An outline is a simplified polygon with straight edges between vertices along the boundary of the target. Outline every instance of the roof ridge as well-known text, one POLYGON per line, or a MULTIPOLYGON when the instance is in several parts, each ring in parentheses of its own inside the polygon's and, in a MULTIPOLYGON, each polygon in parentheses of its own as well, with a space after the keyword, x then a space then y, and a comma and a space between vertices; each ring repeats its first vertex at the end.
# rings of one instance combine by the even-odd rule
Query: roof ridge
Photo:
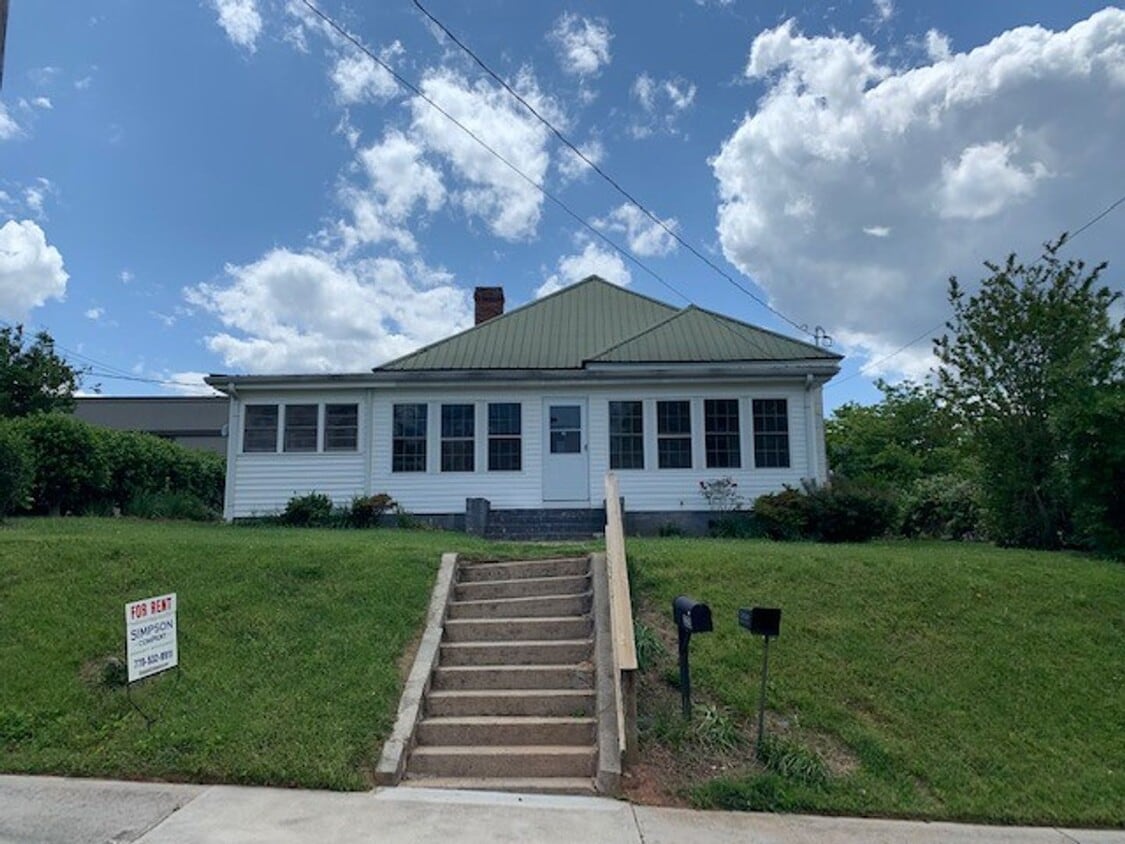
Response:
POLYGON ((605 348, 582 362, 596 361, 627 344, 631 343, 685 315, 695 305, 691 305, 678 310, 674 313, 635 334, 605 348))
POLYGON ((752 324, 733 317, 692 304, 684 311, 694 309, 726 322, 734 323, 742 327, 766 334, 779 339, 804 346, 816 351, 822 356, 829 356, 843 359, 843 355, 828 351, 821 347, 803 340, 797 339, 773 330, 752 324))

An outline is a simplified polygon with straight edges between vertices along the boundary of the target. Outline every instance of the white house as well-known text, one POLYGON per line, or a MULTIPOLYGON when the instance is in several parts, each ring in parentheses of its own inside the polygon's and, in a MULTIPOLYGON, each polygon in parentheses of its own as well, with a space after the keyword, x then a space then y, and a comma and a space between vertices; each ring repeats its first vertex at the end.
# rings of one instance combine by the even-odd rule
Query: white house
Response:
POLYGON ((505 314, 501 288, 478 288, 476 326, 366 373, 330 375, 211 375, 206 382, 230 397, 226 519, 278 513, 293 495, 323 492, 342 505, 355 496, 386 492, 408 511, 448 526, 463 527, 468 499, 486 499, 493 515, 509 511, 600 511, 604 504, 603 477, 611 469, 617 474, 628 513, 650 527, 668 522, 697 523, 707 508, 699 482, 731 477, 746 500, 809 479, 827 479, 821 387, 839 371, 840 355, 692 306, 681 310, 593 277, 505 314))

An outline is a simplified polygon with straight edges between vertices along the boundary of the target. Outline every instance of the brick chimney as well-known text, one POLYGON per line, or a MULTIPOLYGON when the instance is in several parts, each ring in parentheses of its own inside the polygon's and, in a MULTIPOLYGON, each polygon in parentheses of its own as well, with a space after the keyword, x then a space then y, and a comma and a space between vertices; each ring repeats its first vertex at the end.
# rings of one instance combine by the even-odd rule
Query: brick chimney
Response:
POLYGON ((502 287, 476 287, 474 291, 475 317, 475 324, 479 325, 504 313, 504 295, 502 287))

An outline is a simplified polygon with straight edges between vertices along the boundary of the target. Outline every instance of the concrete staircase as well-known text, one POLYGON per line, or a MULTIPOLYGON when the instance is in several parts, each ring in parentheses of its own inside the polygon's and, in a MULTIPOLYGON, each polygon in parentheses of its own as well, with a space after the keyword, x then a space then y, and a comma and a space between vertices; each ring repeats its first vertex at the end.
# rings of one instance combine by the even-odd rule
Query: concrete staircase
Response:
POLYGON ((593 653, 592 594, 589 558, 507 563, 459 563, 445 621, 440 654, 426 693, 402 785, 578 794, 593 794, 597 760, 593 653))

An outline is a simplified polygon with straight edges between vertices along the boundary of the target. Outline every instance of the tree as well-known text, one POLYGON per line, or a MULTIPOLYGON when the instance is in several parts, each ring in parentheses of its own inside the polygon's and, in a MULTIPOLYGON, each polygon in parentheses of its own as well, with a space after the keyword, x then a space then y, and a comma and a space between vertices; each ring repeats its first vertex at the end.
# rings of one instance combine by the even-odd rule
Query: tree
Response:
POLYGON ((894 386, 880 380, 875 383, 884 396, 880 403, 866 406, 850 402, 836 409, 826 424, 826 444, 829 464, 836 475, 855 481, 891 487, 901 492, 919 479, 957 470, 962 460, 959 429, 931 386, 907 380, 894 386))
POLYGON ((0 328, 0 417, 19 417, 38 412, 62 411, 70 412, 74 407, 73 393, 80 383, 84 370, 73 368, 55 352, 53 339, 45 330, 37 333, 32 343, 25 347, 24 329, 22 325, 0 328))
MULTIPOLYGON (((979 294, 968 296, 955 277, 950 279, 949 300, 954 313, 942 337, 935 339, 940 394, 969 433, 981 468, 981 486, 991 534, 1001 543, 1037 547, 1057 547, 1073 538, 1074 492, 1083 488, 1082 463, 1070 458, 1086 435, 1075 426, 1084 408, 1102 407, 1102 398, 1121 384, 1125 359, 1125 321, 1114 323, 1109 310, 1120 295, 1098 282, 1107 265, 1090 268, 1081 260, 1062 261, 1057 254, 1067 236, 1047 245, 1043 257, 1027 266, 1011 254, 1003 265, 985 262, 991 275, 983 280, 979 294)), ((1084 430, 1096 436, 1106 427, 1094 420, 1084 430)))

